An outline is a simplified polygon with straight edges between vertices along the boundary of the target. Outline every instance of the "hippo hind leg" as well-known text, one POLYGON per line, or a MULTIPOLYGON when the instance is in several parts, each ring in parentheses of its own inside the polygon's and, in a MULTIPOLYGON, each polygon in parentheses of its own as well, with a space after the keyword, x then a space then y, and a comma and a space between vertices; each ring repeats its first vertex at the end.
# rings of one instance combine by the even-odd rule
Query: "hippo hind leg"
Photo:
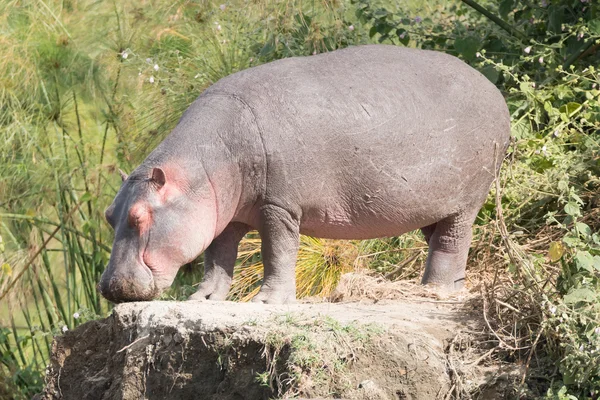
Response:
POLYGON ((424 235, 429 247, 425 270, 422 280, 422 284, 436 284, 447 290, 460 290, 464 285, 466 264, 472 236, 472 225, 478 212, 470 210, 458 213, 429 226, 422 228, 424 235))

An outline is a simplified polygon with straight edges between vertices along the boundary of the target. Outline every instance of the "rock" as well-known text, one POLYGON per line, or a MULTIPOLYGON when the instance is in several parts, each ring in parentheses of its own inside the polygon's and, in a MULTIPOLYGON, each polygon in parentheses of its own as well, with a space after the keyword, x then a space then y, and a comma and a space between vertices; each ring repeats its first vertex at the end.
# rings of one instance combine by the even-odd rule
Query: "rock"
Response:
POLYGON ((447 344, 463 326, 460 311, 432 302, 374 304, 356 303, 333 304, 329 303, 299 304, 281 306, 249 303, 215 302, 156 302, 125 303, 117 306, 109 318, 86 323, 55 339, 44 391, 39 399, 184 399, 251 400, 275 398, 340 399, 434 399, 450 390, 451 382, 447 372, 445 348, 447 344))

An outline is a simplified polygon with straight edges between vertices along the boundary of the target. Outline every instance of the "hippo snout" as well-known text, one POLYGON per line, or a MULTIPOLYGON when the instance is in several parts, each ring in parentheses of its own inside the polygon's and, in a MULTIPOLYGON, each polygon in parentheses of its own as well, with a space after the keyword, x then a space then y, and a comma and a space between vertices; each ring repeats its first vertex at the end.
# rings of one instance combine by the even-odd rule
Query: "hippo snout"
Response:
POLYGON ((160 292, 156 286, 151 274, 149 274, 144 271, 140 271, 136 273, 110 273, 110 267, 103 274, 97 288, 101 295, 111 302, 116 303, 139 301, 148 301, 157 297, 160 292))

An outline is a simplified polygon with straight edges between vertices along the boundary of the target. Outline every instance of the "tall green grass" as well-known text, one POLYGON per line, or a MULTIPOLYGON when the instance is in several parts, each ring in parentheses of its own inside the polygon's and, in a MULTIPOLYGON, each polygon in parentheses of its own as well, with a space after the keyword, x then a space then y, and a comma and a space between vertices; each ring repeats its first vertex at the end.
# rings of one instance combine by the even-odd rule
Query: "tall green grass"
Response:
MULTIPOLYGON (((48 362, 53 336, 92 318, 106 315, 111 306, 94 289, 109 258, 112 234, 102 215, 119 187, 118 167, 130 172, 173 127, 183 111, 207 85, 239 70, 286 56, 311 54, 365 41, 366 35, 358 29, 349 31, 347 5, 336 1, 305 2, 233 1, 224 4, 152 1, 139 4, 122 2, 66 1, 14 1, 0 3, 0 45, 3 49, 0 70, 0 398, 28 398, 41 390, 43 373, 48 362)), ((194 265, 183 267, 171 296, 178 298, 202 278, 201 260, 194 265)), ((307 273, 304 293, 318 293, 322 284, 333 285, 334 275, 315 279, 307 273)), ((241 254, 240 262, 261 265, 254 238, 249 237, 244 246, 255 249, 241 254)), ((241 288, 235 298, 244 299, 252 290, 241 288)))

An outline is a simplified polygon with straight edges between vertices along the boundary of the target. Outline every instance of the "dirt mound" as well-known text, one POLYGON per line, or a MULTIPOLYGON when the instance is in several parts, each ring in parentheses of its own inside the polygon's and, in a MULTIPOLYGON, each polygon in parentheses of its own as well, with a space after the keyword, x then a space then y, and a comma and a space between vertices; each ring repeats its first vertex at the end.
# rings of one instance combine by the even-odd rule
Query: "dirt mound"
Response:
MULTIPOLYGON (((466 353, 460 334, 473 329, 457 301, 442 302, 426 298, 419 301, 402 301, 297 304, 285 306, 223 302, 149 302, 118 305, 109 318, 87 323, 55 339, 52 356, 46 379, 46 388, 40 399, 178 399, 251 400, 277 398, 410 399, 451 399, 473 390, 468 385, 479 387, 491 378, 483 371, 466 376, 460 366, 478 364, 481 353, 466 353)), ((489 398, 505 398, 499 394, 489 398)))

